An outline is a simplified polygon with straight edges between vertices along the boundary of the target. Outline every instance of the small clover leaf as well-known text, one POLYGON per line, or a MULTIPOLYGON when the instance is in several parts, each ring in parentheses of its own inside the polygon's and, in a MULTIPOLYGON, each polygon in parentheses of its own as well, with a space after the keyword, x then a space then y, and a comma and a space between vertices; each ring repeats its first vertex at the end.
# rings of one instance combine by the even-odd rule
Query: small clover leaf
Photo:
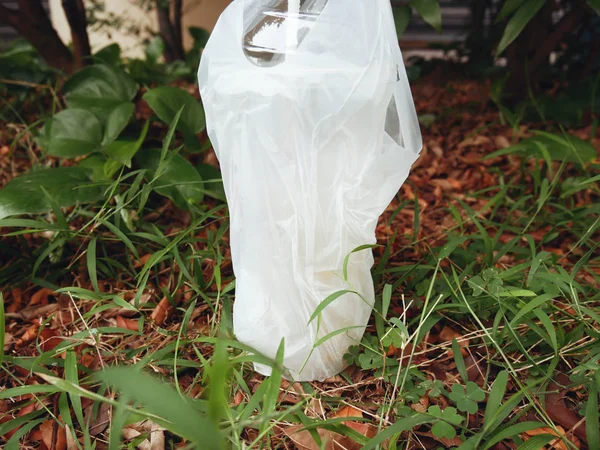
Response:
POLYGON ((480 276, 473 276, 469 281, 470 285, 472 286, 473 292, 474 293, 472 293, 474 297, 480 296, 484 291, 485 286, 486 284, 482 277, 480 276))
POLYGON ((356 345, 349 347, 348 351, 344 356, 344 360, 350 365, 358 363, 358 356, 360 353, 360 346, 356 345))
POLYGON ((385 349, 391 345, 395 345, 393 346, 397 348, 402 348, 405 342, 405 339, 400 330, 394 328, 389 330, 383 338, 381 342, 385 349))
POLYGON ((428 408, 428 414, 440 420, 434 424, 431 431, 436 437, 441 438, 451 439, 457 436, 456 429, 453 427, 461 424, 463 420, 462 416, 458 414, 456 408, 450 407, 447 408, 442 411, 440 407, 435 405, 428 408))
POLYGON ((466 387, 459 384, 453 385, 449 398, 454 401, 460 411, 469 413, 470 414, 475 414, 478 410, 478 402, 485 400, 485 394, 483 390, 481 390, 477 384, 469 381, 466 385, 466 387))
POLYGON ((432 385, 428 394, 429 397, 436 398, 440 396, 445 390, 444 389, 443 383, 439 380, 434 380, 436 381, 433 381, 432 385))
POLYGON ((497 277, 499 273, 497 269, 493 268, 488 268, 483 271, 482 276, 483 274, 483 279, 488 282, 497 277))
POLYGON ((366 353, 363 353, 358 356, 358 362, 363 370, 367 370, 373 368, 374 359, 374 355, 372 354, 370 355, 366 353))
POLYGON ((453 426, 445 422, 441 421, 434 424, 431 430, 434 435, 439 438, 453 439, 457 435, 456 431, 453 426))
POLYGON ((475 297, 479 296, 485 292, 489 293, 491 295, 498 295, 501 290, 504 281, 500 278, 499 273, 496 269, 491 268, 484 270, 481 276, 474 276, 468 281, 473 290, 473 296, 475 297))

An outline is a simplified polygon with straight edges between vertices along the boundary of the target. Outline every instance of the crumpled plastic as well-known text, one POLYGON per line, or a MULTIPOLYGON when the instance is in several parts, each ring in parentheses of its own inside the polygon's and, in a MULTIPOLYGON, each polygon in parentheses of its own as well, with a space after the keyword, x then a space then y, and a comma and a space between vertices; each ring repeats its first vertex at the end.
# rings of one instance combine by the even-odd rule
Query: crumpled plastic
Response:
MULTIPOLYGON (((222 14, 203 53, 199 70, 199 84, 206 115, 208 133, 219 161, 230 212, 230 245, 235 276, 234 331, 238 340, 273 359, 284 338, 284 365, 296 381, 324 380, 340 372, 347 366, 344 356, 350 346, 359 344, 371 313, 375 296, 370 270, 374 262, 371 248, 350 253, 360 246, 376 243, 375 231, 378 219, 408 176, 422 146, 420 130, 397 37, 389 0, 329 0, 300 44, 279 64, 265 68, 252 63, 244 52, 243 41, 248 18, 263 5, 265 0, 235 0, 222 14), (314 312, 327 297, 342 290, 350 291, 333 300, 309 323, 314 312), (346 274, 344 278, 344 262, 347 255, 346 274)), ((255 370, 268 376, 271 367, 255 363, 255 370)))

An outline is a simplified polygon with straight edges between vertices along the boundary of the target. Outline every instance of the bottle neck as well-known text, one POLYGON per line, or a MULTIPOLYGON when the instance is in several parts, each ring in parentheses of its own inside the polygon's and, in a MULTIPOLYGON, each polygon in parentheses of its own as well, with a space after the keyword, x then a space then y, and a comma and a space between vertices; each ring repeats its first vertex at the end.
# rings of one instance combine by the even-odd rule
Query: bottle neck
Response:
POLYGON ((253 9, 250 17, 244 18, 245 27, 243 41, 243 47, 246 57, 257 66, 271 67, 282 63, 288 54, 295 52, 300 44, 310 31, 313 23, 318 20, 319 16, 329 0, 262 0, 262 6, 253 9))

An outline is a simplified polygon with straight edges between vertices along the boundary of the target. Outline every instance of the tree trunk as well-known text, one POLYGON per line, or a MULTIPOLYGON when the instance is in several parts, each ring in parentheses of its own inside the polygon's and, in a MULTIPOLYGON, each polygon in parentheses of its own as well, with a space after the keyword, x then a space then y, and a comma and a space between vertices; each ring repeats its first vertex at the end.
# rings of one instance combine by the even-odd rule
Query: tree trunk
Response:
POLYGON ((174 32, 176 42, 178 46, 178 50, 182 59, 184 59, 185 53, 183 47, 182 19, 182 13, 183 0, 174 0, 173 16, 174 32))
POLYGON ((164 6, 160 0, 157 0, 156 4, 159 28, 159 33, 165 44, 165 51, 164 55, 167 62, 171 62, 184 59, 184 55, 181 34, 181 1, 175 1, 175 3, 171 0, 164 6), (175 5, 175 19, 171 23, 170 10, 171 3, 175 5), (173 23, 173 22, 179 27, 179 31, 173 23))
POLYGON ((469 44, 471 48, 471 61, 481 61, 490 60, 492 56, 489 52, 488 47, 486 43, 485 28, 484 24, 486 16, 486 13, 489 7, 489 0, 472 0, 470 4, 471 14, 471 30, 468 39, 469 44))
POLYGON ((18 0, 19 9, 13 10, 0 5, 0 21, 4 22, 13 28, 33 45, 43 58, 50 66, 67 73, 73 72, 73 57, 70 51, 62 41, 53 27, 47 14, 42 5, 41 0, 18 0))
MULTIPOLYGON (((542 14, 535 17, 525 28, 521 34, 507 49, 508 66, 510 74, 506 87, 506 100, 510 103, 514 104, 523 99, 527 94, 529 87, 535 88, 540 80, 540 70, 549 60, 551 53, 556 49, 569 33, 573 33, 589 14, 589 10, 580 3, 575 3, 573 9, 556 25, 542 23, 544 18, 550 18, 550 9, 542 10, 542 14)), ((552 7, 551 3, 548 8, 552 7)))
POLYGON ((75 64, 78 68, 82 67, 90 62, 91 51, 90 47, 89 38, 87 31, 87 21, 85 8, 82 0, 62 0, 62 6, 70 27, 75 59, 75 64))

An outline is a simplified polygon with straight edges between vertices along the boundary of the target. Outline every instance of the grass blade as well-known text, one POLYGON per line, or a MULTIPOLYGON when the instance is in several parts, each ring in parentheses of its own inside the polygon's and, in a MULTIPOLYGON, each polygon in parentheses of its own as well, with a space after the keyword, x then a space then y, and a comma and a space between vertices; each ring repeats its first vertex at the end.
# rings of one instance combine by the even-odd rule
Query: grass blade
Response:
POLYGON ((100 290, 98 284, 96 255, 97 237, 93 237, 88 246, 86 257, 87 264, 90 280, 95 291, 99 292, 100 290))
MULTIPOLYGON (((79 385, 78 370, 76 356, 73 350, 69 350, 66 352, 65 363, 65 379, 70 382, 76 385, 79 385)), ((85 427, 85 424, 81 398, 80 396, 69 393, 69 397, 76 417, 82 430, 85 427)))
POLYGON ((454 337, 452 340, 452 348, 453 354, 456 364, 457 369, 462 379, 465 384, 469 381, 466 366, 464 359, 460 350, 459 344, 454 337))
POLYGON ((589 396, 586 409, 586 434, 588 442, 589 449, 600 448, 600 423, 599 416, 598 393, 598 387, 594 380, 590 383, 589 396))
POLYGON ((350 294, 350 293, 358 295, 357 291, 351 290, 340 290, 330 295, 319 304, 309 319, 308 324, 310 324, 314 319, 318 317, 325 308, 336 300, 340 297, 346 294, 350 294))
POLYGON ((0 367, 4 360, 4 353, 5 333, 5 318, 4 301, 2 293, 0 291, 0 367))
POLYGON ((488 425, 491 420, 493 413, 499 409, 505 394, 509 375, 507 371, 501 371, 496 377, 489 394, 486 406, 484 417, 484 424, 488 425))

